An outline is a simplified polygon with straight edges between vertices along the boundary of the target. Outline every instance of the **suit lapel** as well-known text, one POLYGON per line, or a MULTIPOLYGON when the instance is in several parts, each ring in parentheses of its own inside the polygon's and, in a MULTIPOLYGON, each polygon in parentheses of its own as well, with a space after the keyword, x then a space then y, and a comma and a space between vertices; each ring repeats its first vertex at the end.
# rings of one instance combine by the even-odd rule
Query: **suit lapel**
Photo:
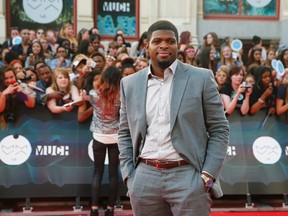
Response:
POLYGON ((185 65, 179 61, 178 62, 173 82, 173 87, 170 104, 170 123, 171 131, 174 126, 176 119, 177 115, 180 105, 183 95, 185 89, 189 78, 189 74, 187 72, 186 74, 187 67, 185 67, 185 65))
POLYGON ((144 71, 146 72, 142 72, 137 81, 139 83, 135 86, 138 86, 137 91, 137 105, 136 109, 138 110, 139 116, 140 129, 143 139, 146 135, 146 104, 147 86, 148 78, 147 71, 148 69, 144 71))

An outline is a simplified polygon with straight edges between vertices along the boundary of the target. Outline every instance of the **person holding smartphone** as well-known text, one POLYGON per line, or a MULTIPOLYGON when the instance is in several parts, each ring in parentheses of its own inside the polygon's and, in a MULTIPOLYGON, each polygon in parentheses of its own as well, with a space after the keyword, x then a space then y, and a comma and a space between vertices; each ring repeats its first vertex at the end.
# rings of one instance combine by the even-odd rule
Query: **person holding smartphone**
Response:
POLYGON ((23 88, 18 81, 16 75, 15 70, 8 66, 0 67, 0 128, 4 129, 8 127, 8 122, 16 122, 20 117, 22 111, 21 107, 23 105, 29 108, 33 108, 35 105, 35 98, 32 93, 35 93, 32 91, 27 91, 28 89, 23 88))

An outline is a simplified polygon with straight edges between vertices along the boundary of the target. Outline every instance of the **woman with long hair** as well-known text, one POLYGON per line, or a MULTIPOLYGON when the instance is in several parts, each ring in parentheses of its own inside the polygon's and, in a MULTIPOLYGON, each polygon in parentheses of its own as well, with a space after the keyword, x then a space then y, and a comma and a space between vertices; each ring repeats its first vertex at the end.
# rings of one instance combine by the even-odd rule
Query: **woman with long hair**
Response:
POLYGON ((281 61, 284 67, 284 68, 288 68, 288 49, 283 49, 285 50, 281 51, 277 58, 277 59, 281 61))
POLYGON ((285 114, 286 116, 286 122, 288 122, 288 68, 287 68, 284 70, 284 74, 281 81, 282 81, 280 86, 279 86, 277 90, 276 105, 276 113, 279 115, 285 114))
POLYGON ((265 66, 260 65, 255 68, 255 73, 254 71, 256 83, 253 87, 253 91, 250 98, 250 113, 253 114, 257 113, 258 111, 262 109, 266 109, 269 115, 275 113, 276 111, 275 105, 276 101, 276 89, 273 85, 272 78, 272 72, 270 68, 265 66))
POLYGON ((83 28, 78 32, 77 37, 77 41, 79 45, 81 45, 79 44, 83 41, 81 40, 88 40, 90 39, 89 30, 85 28, 83 28))
POLYGON ((94 51, 94 49, 92 43, 91 44, 90 40, 86 40, 86 38, 84 41, 83 39, 79 45, 78 49, 78 53, 76 54, 83 54, 89 57, 94 51))
POLYGON ((28 57, 26 59, 25 63, 25 67, 32 66, 34 66, 34 63, 38 61, 43 61, 48 65, 50 66, 51 60, 47 58, 45 58, 44 51, 43 47, 39 39, 35 39, 32 43, 32 51, 28 57))
POLYGON ((186 57, 186 63, 192 65, 196 66, 197 64, 196 58, 196 54, 195 49, 193 45, 187 45, 185 49, 184 48, 184 52, 186 57))
POLYGON ((187 31, 183 31, 182 33, 181 31, 180 38, 180 42, 179 40, 180 46, 179 50, 183 52, 184 52, 184 51, 188 45, 192 42, 192 37, 191 32, 187 31))
POLYGON ((265 61, 265 66, 272 68, 272 60, 275 59, 276 59, 276 51, 274 49, 270 48, 269 48, 266 53, 267 55, 267 57, 265 61))
POLYGON ((130 57, 133 58, 141 57, 142 58, 146 57, 146 50, 145 46, 147 42, 147 31, 146 31, 142 33, 139 39, 135 44, 136 45, 132 44, 130 52, 130 57))
POLYGON ((254 75, 254 71, 256 67, 262 64, 261 59, 262 61, 262 48, 260 47, 256 47, 251 50, 251 53, 248 60, 247 67, 246 66, 247 70, 247 73, 252 73, 250 74, 254 75))
POLYGON ((209 47, 204 47, 201 51, 197 58, 199 59, 199 63, 198 66, 212 70, 212 71, 215 75, 216 70, 215 55, 215 50, 209 47))
POLYGON ((215 74, 215 80, 218 86, 218 91, 225 85, 227 78, 231 69, 227 66, 225 65, 223 65, 219 67, 215 74))
POLYGON ((18 80, 24 80, 25 78, 25 73, 23 71, 23 65, 22 61, 19 60, 19 59, 15 59, 13 60, 9 63, 9 67, 13 68, 15 70, 16 76, 18 80))
POLYGON ((232 68, 234 66, 241 66, 240 62, 237 61, 233 58, 232 51, 231 47, 229 45, 225 45, 221 48, 220 57, 220 62, 218 62, 217 66, 217 70, 221 65, 225 65, 229 67, 230 68, 232 68))
POLYGON ((60 44, 63 39, 68 39, 70 43, 71 47, 70 48, 71 52, 76 53, 78 49, 78 42, 76 37, 75 37, 73 25, 72 23, 64 23, 61 28, 59 33, 59 37, 57 41, 56 42, 54 49, 56 50, 58 45, 60 44))
POLYGON ((117 143, 118 141, 119 117, 120 101, 120 81, 122 77, 121 73, 115 66, 110 66, 103 71, 100 83, 94 78, 93 88, 89 93, 89 101, 93 108, 93 116, 90 129, 93 134, 93 145, 94 167, 94 171, 92 185, 91 216, 98 216, 99 200, 100 189, 104 170, 104 163, 106 154, 106 150, 108 150, 109 164, 109 197, 107 209, 105 211, 105 216, 111 216, 115 214, 113 209, 116 199, 119 177, 118 178, 119 152, 117 143))
POLYGON ((106 53, 105 52, 105 48, 103 44, 101 42, 101 36, 98 34, 93 34, 91 35, 90 36, 90 41, 93 47, 93 51, 96 52, 106 53))
MULTIPOLYGON (((98 86, 98 82, 100 81, 101 75, 101 71, 97 69, 90 72, 89 73, 86 79, 87 81, 85 88, 80 90, 80 95, 83 95, 84 90, 85 92, 85 94, 91 90, 92 88, 93 90, 93 84, 98 86)), ((78 122, 83 122, 89 119, 91 120, 90 116, 91 117, 93 113, 93 108, 89 102, 85 100, 82 104, 80 104, 78 108, 78 112, 77 116, 78 118, 78 122)))
POLYGON ((117 42, 118 47, 119 47, 117 51, 117 55, 116 53, 117 56, 122 53, 127 53, 128 55, 130 51, 130 47, 127 47, 125 39, 123 35, 121 34, 116 34, 113 40, 117 42))
POLYGON ((237 66, 233 66, 230 71, 226 82, 224 86, 220 89, 220 93, 222 97, 222 100, 226 114, 231 115, 234 111, 235 109, 239 109, 242 115, 246 115, 249 111, 249 99, 252 92, 252 88, 251 85, 247 86, 243 83, 244 77, 244 72, 242 68, 237 66))
POLYGON ((79 94, 77 87, 70 82, 69 71, 69 69, 63 68, 56 68, 54 72, 54 75, 52 79, 52 83, 51 86, 46 89, 46 94, 50 94, 54 92, 61 92, 63 96, 61 99, 57 99, 53 98, 47 102, 47 106, 52 113, 58 114, 63 112, 67 112, 71 111, 74 107, 74 106, 66 105, 72 102, 82 101, 82 99, 79 94))
POLYGON ((220 59, 219 44, 219 40, 218 35, 214 32, 210 32, 206 34, 203 39, 204 39, 204 46, 207 47, 211 47, 209 48, 214 49, 214 58, 217 63, 220 59))
POLYGON ((29 90, 29 88, 25 88, 18 82, 15 71, 14 69, 8 66, 0 67, 0 128, 4 129, 7 128, 7 122, 15 122, 19 119, 21 111, 22 113, 23 111, 20 106, 24 105, 29 108, 33 108, 35 105, 35 94, 33 97, 33 91, 29 90))
POLYGON ((52 50, 52 48, 49 43, 48 37, 44 37, 40 39, 40 42, 43 48, 44 58, 45 56, 45 61, 48 61, 49 60, 51 64, 51 62, 52 58, 53 60, 54 54, 52 50))

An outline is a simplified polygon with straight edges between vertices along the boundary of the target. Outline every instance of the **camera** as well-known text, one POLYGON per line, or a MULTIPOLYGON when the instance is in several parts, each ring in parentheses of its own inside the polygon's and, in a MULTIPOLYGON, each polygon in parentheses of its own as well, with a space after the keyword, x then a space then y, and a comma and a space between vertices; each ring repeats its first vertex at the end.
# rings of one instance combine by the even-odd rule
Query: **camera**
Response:
POLYGON ((26 81, 31 81, 32 80, 32 76, 25 76, 24 79, 21 80, 25 82, 26 81))
POLYGON ((249 86, 245 81, 242 83, 245 88, 245 92, 249 87, 250 89, 250 84, 249 86))
POLYGON ((23 69, 23 74, 24 72, 25 76, 23 79, 19 79, 23 82, 31 81, 32 80, 32 76, 31 75, 27 76, 26 69, 23 69))

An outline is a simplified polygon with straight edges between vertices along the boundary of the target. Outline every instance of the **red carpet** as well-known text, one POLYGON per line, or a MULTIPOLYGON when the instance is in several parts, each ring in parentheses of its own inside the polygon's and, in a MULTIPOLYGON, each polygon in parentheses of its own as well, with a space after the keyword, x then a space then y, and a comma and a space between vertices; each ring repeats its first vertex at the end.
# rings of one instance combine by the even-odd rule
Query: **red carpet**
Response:
MULTIPOLYGON (((53 211, 51 212, 39 212, 25 213, 21 212, 7 213, 1 213, 0 211, 0 216, 90 216, 89 211, 85 211, 80 213, 73 213, 68 211, 66 212, 62 211, 62 212, 53 211)), ((211 216, 288 216, 288 211, 284 212, 285 211, 277 212, 265 212, 260 211, 256 212, 254 211, 252 212, 213 212, 212 211, 211 216)), ((133 216, 131 210, 124 210, 120 211, 116 211, 114 216, 133 216)), ((104 216, 103 211, 102 213, 101 211, 100 216, 104 216)))
POLYGON ((288 216, 288 211, 286 212, 223 212, 211 213, 211 216, 288 216))

